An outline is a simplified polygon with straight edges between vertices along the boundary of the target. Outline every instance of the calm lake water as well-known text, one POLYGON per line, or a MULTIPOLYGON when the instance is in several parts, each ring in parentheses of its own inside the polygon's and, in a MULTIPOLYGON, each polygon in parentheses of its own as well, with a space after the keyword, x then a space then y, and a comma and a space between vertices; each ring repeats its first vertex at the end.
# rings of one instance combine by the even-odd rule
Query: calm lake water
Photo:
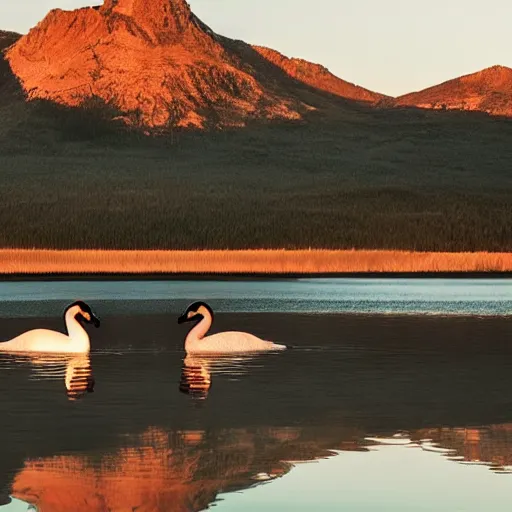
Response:
POLYGON ((303 279, 299 280, 0 282, 0 339, 8 339, 28 329, 42 327, 63 330, 62 307, 78 298, 88 301, 102 319, 101 329, 91 329, 92 351, 90 356, 64 357, 0 355, 0 512, 23 511, 31 507, 42 512, 200 511, 212 507, 221 511, 343 510, 358 511, 510 511, 512 501, 512 280, 418 279, 303 279), (239 329, 293 347, 284 353, 213 359, 184 356, 183 343, 188 327, 177 325, 177 315, 195 299, 207 300, 217 312, 212 332, 239 329))

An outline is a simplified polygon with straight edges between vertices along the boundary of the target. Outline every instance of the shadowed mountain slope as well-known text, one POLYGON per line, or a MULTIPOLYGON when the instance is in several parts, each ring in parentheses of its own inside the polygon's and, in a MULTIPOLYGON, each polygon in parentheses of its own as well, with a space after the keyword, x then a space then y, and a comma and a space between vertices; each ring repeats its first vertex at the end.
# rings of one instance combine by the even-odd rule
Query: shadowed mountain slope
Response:
POLYGON ((18 40, 21 36, 22 35, 12 32, 0 30, 0 50, 3 50, 18 40))
MULTIPOLYGON (((11 85, 16 83, 15 77, 13 75, 9 65, 4 56, 4 51, 21 37, 21 35, 12 32, 0 31, 0 96, 5 96, 6 90, 7 83, 11 85)), ((8 98, 4 97, 4 101, 8 98)), ((2 101, 1 97, 0 101, 2 101)))

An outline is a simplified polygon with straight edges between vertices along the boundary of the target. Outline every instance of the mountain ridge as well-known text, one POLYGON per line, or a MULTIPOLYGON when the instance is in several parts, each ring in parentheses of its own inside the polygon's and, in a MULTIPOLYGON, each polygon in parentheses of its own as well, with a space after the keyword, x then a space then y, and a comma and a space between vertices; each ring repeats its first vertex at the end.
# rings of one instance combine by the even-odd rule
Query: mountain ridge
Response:
POLYGON ((29 99, 43 99, 73 107, 80 106, 87 98, 98 97, 107 103, 112 103, 127 115, 125 121, 151 127, 160 127, 170 124, 178 126, 204 128, 208 120, 217 118, 217 125, 243 124, 244 117, 258 110, 257 114, 271 118, 295 119, 300 117, 299 108, 293 101, 265 89, 248 73, 241 69, 211 33, 198 23, 183 1, 154 0, 150 5, 154 6, 171 5, 180 7, 158 21, 156 14, 148 6, 142 11, 142 3, 136 0, 115 2, 108 0, 99 8, 84 8, 72 11, 53 10, 33 29, 8 50, 6 56, 14 73, 19 79, 29 99), (258 104, 264 95, 267 101, 264 106, 258 104))
POLYGON ((495 65, 479 71, 458 77, 419 91, 400 96, 391 101, 391 105, 395 107, 413 107, 434 110, 451 110, 484 112, 490 115, 512 117, 512 69, 505 66, 495 65))
POLYGON ((325 93, 347 100, 366 103, 374 103, 384 97, 333 76, 322 66, 301 61, 305 74, 289 68, 291 62, 296 69, 298 60, 275 57, 279 54, 219 35, 194 15, 186 0, 105 0, 103 5, 69 11, 54 9, 37 25, 7 50, 6 58, 29 100, 38 99, 47 100, 70 107, 78 107, 94 97, 117 108, 126 123, 150 128, 189 127, 203 129, 213 127, 241 127, 251 120, 301 120, 310 112, 332 101, 325 93), (319 84, 315 84, 315 75, 319 75, 319 84))
MULTIPOLYGON (((298 120, 326 100, 322 90, 314 91, 317 96, 306 99, 297 88, 296 78, 276 66, 272 73, 261 72, 268 60, 249 45, 218 35, 194 15, 184 0, 156 0, 146 3, 141 0, 106 0, 102 6, 81 8, 73 11, 53 10, 35 27, 7 50, 6 57, 29 99, 42 99, 72 107, 80 106, 88 99, 96 97, 120 110, 126 123, 155 128, 174 126, 198 128, 244 126, 249 119, 271 120, 298 120)), ((350 99, 366 100, 369 91, 350 85, 350 99)), ((346 83, 332 75, 330 85, 333 90, 338 79, 341 90, 346 83)), ((303 85, 312 85, 306 80, 303 85)))
POLYGON ((371 103, 375 103, 387 97, 386 95, 374 92, 350 82, 344 80, 331 73, 325 66, 298 58, 288 57, 277 51, 264 46, 252 45, 252 48, 270 62, 282 69, 293 78, 298 80, 318 89, 331 93, 344 98, 371 103))
POLYGON ((46 100, 69 107, 85 106, 89 100, 104 102, 119 113, 118 118, 127 124, 145 128, 166 129, 175 127, 204 129, 246 126, 251 120, 268 121, 302 121, 313 111, 329 112, 352 103, 381 108, 399 108, 408 107, 431 110, 478 111, 497 116, 512 117, 512 69, 498 65, 415 92, 394 98, 367 89, 337 77, 324 66, 298 58, 291 58, 264 46, 252 45, 217 34, 194 14, 185 0, 104 0, 103 5, 70 10, 54 9, 25 36, 0 30, 0 85, 14 82, 9 75, 10 68, 28 100, 46 100))

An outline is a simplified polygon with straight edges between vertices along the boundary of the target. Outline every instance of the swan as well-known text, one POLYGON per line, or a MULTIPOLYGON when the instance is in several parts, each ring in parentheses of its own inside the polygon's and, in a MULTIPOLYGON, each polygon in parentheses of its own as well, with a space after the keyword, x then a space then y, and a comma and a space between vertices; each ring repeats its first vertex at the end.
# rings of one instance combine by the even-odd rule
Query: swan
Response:
POLYGON ((287 346, 277 344, 263 340, 251 334, 242 332, 224 332, 208 336, 205 336, 212 324, 214 315, 210 306, 204 302, 195 302, 189 305, 183 314, 179 317, 178 322, 180 324, 187 322, 195 322, 195 324, 187 335, 185 342, 185 351, 188 353, 208 353, 213 354, 256 352, 286 350, 287 346))
POLYGON ((76 301, 68 306, 65 310, 64 315, 65 322, 67 329, 67 334, 50 330, 40 329, 28 331, 9 341, 0 343, 0 352, 19 352, 24 353, 31 352, 54 353, 69 353, 73 354, 86 353, 90 352, 90 344, 89 337, 82 324, 82 322, 93 324, 96 328, 100 326, 100 322, 91 309, 84 301, 76 301))

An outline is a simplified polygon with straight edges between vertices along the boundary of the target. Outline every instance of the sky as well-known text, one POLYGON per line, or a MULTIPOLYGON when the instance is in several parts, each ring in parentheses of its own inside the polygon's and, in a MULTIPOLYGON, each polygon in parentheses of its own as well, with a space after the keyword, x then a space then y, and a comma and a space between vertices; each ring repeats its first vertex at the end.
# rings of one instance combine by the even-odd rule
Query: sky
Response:
MULTIPOLYGON (((273 48, 290 57, 298 57, 324 65, 337 76, 374 91, 394 96, 423 89, 432 85, 497 64, 512 67, 512 34, 510 30, 512 15, 512 2, 507 0, 261 0, 188 0, 196 14, 216 32, 229 37, 273 48)), ((100 4, 102 0, 0 0, 0 29, 25 33, 46 15, 50 9, 58 7, 67 9, 100 4)))

